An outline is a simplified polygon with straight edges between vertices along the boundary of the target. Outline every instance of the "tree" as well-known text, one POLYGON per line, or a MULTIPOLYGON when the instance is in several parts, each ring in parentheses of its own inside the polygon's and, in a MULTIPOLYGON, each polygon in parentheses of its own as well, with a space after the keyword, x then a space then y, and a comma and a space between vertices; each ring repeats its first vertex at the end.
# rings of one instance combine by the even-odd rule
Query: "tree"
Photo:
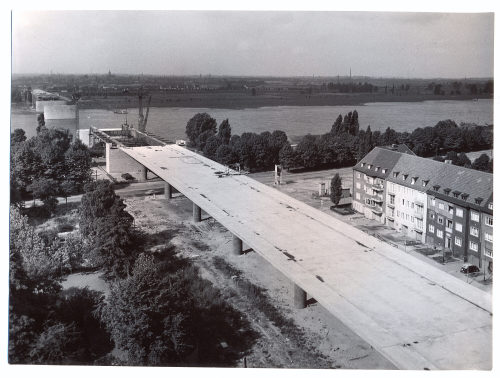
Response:
POLYGON ((202 138, 203 142, 207 140, 209 136, 215 135, 217 131, 217 125, 216 120, 206 113, 198 113, 191 118, 188 122, 186 126, 186 134, 192 146, 197 147, 204 148, 198 144, 200 142, 199 138, 201 134, 207 131, 211 131, 210 135, 204 134, 206 135, 202 138))
POLYGON ((216 161, 217 161, 222 164, 227 166, 235 163, 238 161, 238 157, 234 152, 232 148, 228 145, 222 144, 217 149, 215 156, 216 161))
POLYGON ((338 173, 337 172, 333 178, 332 177, 330 188, 330 197, 335 206, 337 206, 342 196, 342 182, 340 177, 338 173))
POLYGON ((222 144, 229 144, 229 143, 231 136, 231 127, 229 123, 228 119, 225 119, 219 126, 218 134, 217 135, 219 139, 222 144))
POLYGON ((13 146, 17 144, 19 144, 25 141, 26 141, 26 137, 25 132, 23 129, 15 129, 13 133, 11 133, 11 145, 13 146))
POLYGON ((39 178, 34 180, 30 185, 28 185, 27 189, 32 192, 33 198, 37 198, 43 201, 45 201, 47 198, 55 196, 59 191, 58 187, 58 183, 56 180, 52 179, 43 178, 39 178))
POLYGON ((471 168, 472 164, 471 165, 471 161, 464 152, 460 152, 462 153, 458 154, 456 161, 454 164, 465 167, 466 168, 471 168))
POLYGON ((34 227, 29 224, 27 217, 22 215, 18 209, 11 207, 10 212, 10 250, 11 262, 10 283, 20 287, 25 286, 32 286, 34 290, 48 292, 53 292, 58 290, 59 286, 55 280, 58 274, 58 259, 46 245, 42 239, 35 231, 34 227))
POLYGON ((195 343, 192 335, 188 331, 188 321, 191 315, 188 307, 194 307, 186 285, 174 274, 162 271, 152 257, 141 254, 135 263, 132 273, 128 278, 118 281, 111 287, 111 291, 106 304, 101 307, 101 318, 106 325, 117 347, 128 352, 129 363, 133 365, 161 365, 174 364, 184 360, 187 354, 193 350, 195 343))
POLYGON ((91 156, 88 147, 79 139, 71 144, 65 153, 66 173, 65 181, 72 181, 74 185, 73 191, 78 192, 82 190, 85 183, 89 182, 91 178, 91 156))
POLYGON ((339 115, 332 126, 331 131, 331 133, 335 134, 339 134, 341 132, 342 120, 342 116, 340 113, 339 115))
POLYGON ((289 170, 295 166, 295 153, 289 142, 286 142, 280 150, 279 153, 279 162, 285 169, 289 170))
POLYGON ((221 140, 216 136, 211 136, 207 141, 203 149, 203 154, 208 158, 214 160, 216 156, 216 153, 218 148, 221 144, 221 140))
POLYGON ((483 153, 477 158, 476 158, 472 164, 472 168, 477 170, 484 171, 488 171, 490 159, 488 155, 483 153))
POLYGON ((316 142, 316 138, 312 135, 308 134, 300 141, 297 147, 296 152, 297 158, 301 165, 306 168, 311 168, 316 167, 319 163, 321 158, 319 154, 318 146, 316 142))
POLYGON ((133 218, 125 209, 126 205, 120 197, 116 195, 109 181, 100 180, 85 185, 85 192, 82 197, 80 209, 80 231, 90 251, 90 259, 95 265, 100 266, 117 276, 121 276, 129 274, 135 256, 133 248, 132 228, 133 218))
POLYGON ((36 130, 37 134, 38 134, 42 131, 46 129, 45 126, 45 124, 44 113, 42 113, 37 116, 37 125, 38 123, 36 130))

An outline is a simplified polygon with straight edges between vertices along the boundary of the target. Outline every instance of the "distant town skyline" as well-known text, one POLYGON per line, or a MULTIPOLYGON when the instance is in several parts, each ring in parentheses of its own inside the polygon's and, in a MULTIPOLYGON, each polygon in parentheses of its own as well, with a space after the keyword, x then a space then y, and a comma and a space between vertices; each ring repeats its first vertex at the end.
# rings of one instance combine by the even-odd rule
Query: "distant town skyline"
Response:
POLYGON ((12 73, 17 74, 101 74, 107 73, 157 75, 272 76, 286 77, 301 76, 348 76, 351 69, 354 76, 418 78, 456 78, 493 77, 493 13, 394 13, 372 12, 290 12, 196 11, 52 11, 18 12, 12 13, 12 73))

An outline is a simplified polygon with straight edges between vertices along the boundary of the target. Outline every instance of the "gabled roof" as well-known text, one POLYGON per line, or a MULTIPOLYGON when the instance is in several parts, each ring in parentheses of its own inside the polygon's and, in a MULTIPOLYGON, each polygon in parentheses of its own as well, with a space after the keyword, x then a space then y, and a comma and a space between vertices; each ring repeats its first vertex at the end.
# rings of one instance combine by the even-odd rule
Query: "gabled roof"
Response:
MULTIPOLYGON (((400 158, 392 170, 402 172, 395 179, 391 173, 387 180, 393 182, 422 191, 426 191, 431 194, 438 193, 452 200, 458 199, 462 202, 470 204, 475 204, 475 198, 489 198, 493 190, 493 176, 492 174, 441 162, 426 158, 404 154, 401 154, 400 158), (414 184, 411 184, 411 177, 418 177, 414 184), (403 180, 402 174, 408 174, 407 180, 403 180), (469 194, 464 201, 461 194, 469 194), (422 184, 423 180, 428 180, 427 186, 422 184), (440 186, 436 192, 435 187, 440 186), (457 193, 458 197, 453 193, 457 193)), ((484 199, 480 204, 481 208, 484 204, 484 199)))
POLYGON ((376 147, 355 166, 356 170, 378 177, 385 178, 389 181, 443 198, 461 204, 483 209, 487 207, 493 192, 493 174, 445 163, 422 157, 376 147), (380 175, 381 171, 375 172, 373 167, 384 166, 389 168, 385 175, 380 175), (481 204, 475 204, 478 198, 482 199, 481 204), (364 168, 360 165, 364 162, 364 168), (368 169, 369 164, 372 168, 368 169))
POLYGON ((397 162, 401 154, 401 153, 395 151, 384 149, 380 147, 375 147, 359 162, 358 162, 354 168, 356 170, 364 173, 370 176, 375 177, 386 178, 391 170, 397 162), (384 169, 385 169, 385 173, 382 173, 384 169), (376 170, 377 166, 380 169, 376 170), (368 168, 369 165, 372 168, 368 168))

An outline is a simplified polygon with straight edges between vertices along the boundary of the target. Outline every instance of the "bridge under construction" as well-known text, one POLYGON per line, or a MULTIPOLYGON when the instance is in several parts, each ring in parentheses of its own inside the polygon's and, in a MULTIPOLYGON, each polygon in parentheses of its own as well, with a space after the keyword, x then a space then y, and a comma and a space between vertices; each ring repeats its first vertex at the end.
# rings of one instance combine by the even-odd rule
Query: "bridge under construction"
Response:
POLYGON ((203 211, 216 220, 233 234, 233 252, 241 255, 245 243, 287 277, 294 284, 294 303, 297 308, 305 308, 307 298, 312 297, 377 350, 397 367, 403 369, 492 369, 492 308, 490 294, 473 287, 446 273, 293 198, 180 146, 164 144, 137 147, 122 145, 114 147, 140 167, 144 180, 149 170, 165 181, 165 196, 170 201, 173 187, 193 202, 193 222, 201 222, 203 211))

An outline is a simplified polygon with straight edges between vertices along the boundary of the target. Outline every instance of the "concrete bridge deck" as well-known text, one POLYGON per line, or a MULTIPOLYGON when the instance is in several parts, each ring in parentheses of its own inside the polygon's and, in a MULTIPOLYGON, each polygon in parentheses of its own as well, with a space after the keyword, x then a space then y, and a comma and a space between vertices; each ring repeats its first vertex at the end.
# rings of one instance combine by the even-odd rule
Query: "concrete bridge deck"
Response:
POLYGON ((125 153, 150 170, 181 192, 254 250, 370 344, 400 369, 492 369, 492 312, 490 295, 463 282, 328 215, 243 175, 219 176, 218 171, 225 172, 225 167, 179 146, 178 145, 121 148, 125 153))

